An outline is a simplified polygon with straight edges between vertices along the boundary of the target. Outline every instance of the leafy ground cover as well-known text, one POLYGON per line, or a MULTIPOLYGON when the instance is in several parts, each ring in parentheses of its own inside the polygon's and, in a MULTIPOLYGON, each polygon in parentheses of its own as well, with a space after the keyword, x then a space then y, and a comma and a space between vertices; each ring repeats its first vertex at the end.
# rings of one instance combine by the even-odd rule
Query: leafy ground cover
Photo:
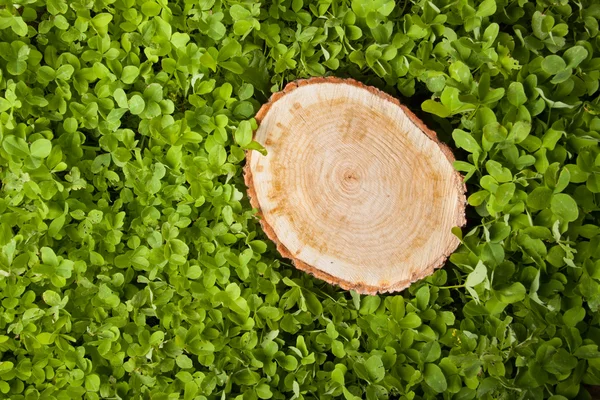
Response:
POLYGON ((0 247, 0 394, 8 399, 423 399, 590 399, 585 385, 600 385, 600 212, 600 140, 598 1, 456 0, 277 0, 264 2, 207 0, 26 0, 0 2, 0 247), (241 174, 245 149, 261 149, 252 139, 253 115, 269 95, 293 79, 331 74, 355 78, 384 89, 418 111, 457 151, 456 168, 465 174, 469 190, 469 226, 460 233, 463 243, 447 267, 398 295, 362 296, 331 287, 291 268, 265 240, 245 195, 241 174))

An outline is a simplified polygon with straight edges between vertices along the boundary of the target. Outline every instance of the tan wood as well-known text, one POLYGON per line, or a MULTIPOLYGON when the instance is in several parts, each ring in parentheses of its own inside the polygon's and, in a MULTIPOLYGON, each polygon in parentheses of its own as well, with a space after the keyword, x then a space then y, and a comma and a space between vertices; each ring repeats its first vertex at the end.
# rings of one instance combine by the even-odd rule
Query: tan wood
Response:
POLYGON ((389 95, 355 81, 335 78, 312 78, 291 83, 281 92, 274 94, 255 116, 259 124, 254 138, 268 150, 266 157, 255 151, 248 151, 244 176, 252 206, 258 209, 264 231, 284 257, 291 259, 296 267, 330 283, 362 293, 392 292, 401 290, 439 268, 460 243, 450 230, 465 223, 465 187, 461 175, 452 168, 454 158, 449 148, 410 111, 389 95))

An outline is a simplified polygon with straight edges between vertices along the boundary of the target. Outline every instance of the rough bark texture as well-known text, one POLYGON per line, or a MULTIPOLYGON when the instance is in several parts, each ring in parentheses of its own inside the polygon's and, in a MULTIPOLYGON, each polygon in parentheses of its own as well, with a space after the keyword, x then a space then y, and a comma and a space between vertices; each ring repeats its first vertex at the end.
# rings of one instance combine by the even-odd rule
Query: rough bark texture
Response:
POLYGON ((329 78, 313 78, 289 83, 282 92, 275 93, 256 115, 259 126, 254 138, 268 150, 266 157, 255 151, 248 151, 244 175, 251 205, 258 209, 261 225, 282 256, 291 259, 296 267, 330 283, 365 294, 403 290, 412 283, 433 273, 458 246, 459 241, 451 232, 451 227, 465 225, 465 187, 461 175, 452 168, 454 158, 450 149, 408 109, 396 99, 377 89, 349 79, 329 78))

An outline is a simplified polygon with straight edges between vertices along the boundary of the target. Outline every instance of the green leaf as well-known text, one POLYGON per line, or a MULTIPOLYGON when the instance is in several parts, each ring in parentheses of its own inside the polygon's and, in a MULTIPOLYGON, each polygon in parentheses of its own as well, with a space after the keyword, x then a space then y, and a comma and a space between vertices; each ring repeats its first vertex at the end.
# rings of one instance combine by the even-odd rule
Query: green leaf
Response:
POLYGON ((527 99, 524 89, 523 84, 519 82, 512 82, 509 86, 507 92, 507 97, 510 103, 516 107, 518 107, 526 103, 527 99))
POLYGON ((500 206, 504 206, 508 204, 513 197, 517 186, 513 183, 505 183, 500 185, 496 191, 495 194, 496 203, 500 206))
POLYGON ((419 309, 424 310, 426 309, 429 304, 430 298, 430 291, 428 286, 422 286, 417 292, 415 296, 417 300, 417 305, 419 309))
POLYGON ((139 71, 138 67, 129 65, 124 67, 121 75, 121 79, 123 83, 130 84, 134 83, 139 75, 139 71))
POLYGON ((100 383, 101 385, 100 377, 96 374, 90 374, 85 377, 85 387, 87 391, 96 392, 100 391, 100 383))
POLYGON ((176 357, 176 363, 179 368, 185 369, 189 369, 193 367, 193 363, 191 359, 187 356, 183 354, 181 354, 176 357))
POLYGON ((54 342, 55 338, 53 334, 46 332, 42 332, 36 336, 37 341, 41 343, 39 344, 46 345, 52 345, 54 342))
POLYGON ((142 5, 141 9, 143 14, 150 17, 154 16, 159 15, 159 14, 161 10, 161 6, 153 1, 147 1, 142 4, 142 5))
POLYGON ((184 392, 184 400, 193 400, 195 397, 199 389, 197 384, 193 381, 189 381, 185 383, 184 392))
POLYGON ((567 65, 561 57, 557 55, 550 55, 545 57, 541 65, 542 69, 549 74, 554 75, 565 69, 567 65))
POLYGON ((486 169, 491 176, 499 182, 507 182, 512 180, 512 175, 509 169, 502 167, 502 164, 493 160, 488 160, 486 163, 486 169))
POLYGON ((470 195, 468 199, 468 203, 473 206, 478 206, 480 205, 489 198, 490 194, 490 192, 486 190, 482 190, 477 192, 470 195))
POLYGON ((491 143, 496 143, 503 142, 507 137, 507 132, 505 128, 497 122, 492 122, 485 125, 483 131, 485 139, 491 143))
POLYGON ((574 46, 569 48, 564 52, 563 57, 567 64, 567 68, 577 68, 588 56, 588 51, 582 46, 574 46))
POLYGON ((484 281, 487 276, 487 269, 483 263, 480 260, 477 265, 473 271, 468 275, 464 286, 473 287, 484 281))
POLYGON ((241 147, 245 147, 249 145, 252 141, 252 135, 253 135, 251 126, 249 121, 242 121, 236 130, 235 135, 235 140, 241 147))
POLYGON ((68 4, 67 6, 66 0, 49 0, 46 2, 46 6, 49 12, 53 15, 62 14, 66 13, 68 9, 68 4))
POLYGON ((441 349, 440 344, 436 341, 426 343, 424 347, 420 351, 423 358, 425 362, 431 362, 435 361, 439 359, 441 355, 441 349))
POLYGON ((460 91, 456 88, 446 86, 443 91, 440 97, 442 104, 452 113, 456 113, 460 112, 467 111, 474 109, 473 105, 463 103, 459 98, 460 91))
POLYGON ((468 83, 471 79, 471 74, 469 69, 467 65, 460 61, 455 61, 457 62, 452 63, 449 68, 450 76, 457 81, 463 83, 468 83))
POLYGON ((13 135, 9 135, 11 136, 6 136, 2 142, 2 147, 9 155, 17 157, 22 158, 29 156, 30 152, 29 148, 26 142, 21 138, 13 135))
POLYGON ((14 367, 14 363, 10 361, 1 361, 0 364, 0 374, 2 374, 12 370, 14 367))
POLYGON ((242 20, 247 18, 251 16, 251 14, 249 10, 240 5, 236 4, 234 4, 229 10, 229 12, 233 20, 242 20))
POLYGON ((209 162, 212 166, 219 167, 223 165, 226 161, 227 156, 227 152, 225 151, 224 147, 220 145, 216 145, 209 151, 208 158, 209 162))
POLYGON ((481 152, 481 148, 475 139, 468 133, 464 131, 459 129, 455 129, 452 134, 452 136, 457 146, 462 148, 467 151, 471 153, 477 153, 481 152))
POLYGON ((57 306, 61 303, 61 299, 60 295, 55 292, 51 290, 47 290, 42 295, 44 302, 50 306, 57 306))
POLYGON ((112 21, 113 17, 111 14, 107 13, 100 13, 95 15, 92 19, 91 23, 96 29, 100 29, 104 28, 112 21))
POLYGON ((415 313, 409 313, 403 318, 399 321, 398 322, 398 326, 399 324, 400 328, 407 329, 414 329, 420 326, 421 324, 421 318, 415 313))
POLYGON ((509 134, 509 138, 513 139, 515 143, 519 143, 523 142, 527 138, 530 133, 531 129, 531 124, 527 122, 521 121, 517 121, 513 126, 509 134))
POLYGON ((583 307, 575 307, 566 311, 563 315, 563 321, 566 326, 573 327, 583 320, 585 317, 586 313, 583 307))
POLYGON ((446 378, 440 367, 431 363, 425 364, 423 376, 426 384, 437 393, 442 393, 446 391, 448 387, 446 378))
POLYGON ((124 108, 129 108, 129 105, 126 93, 123 89, 118 88, 114 91, 113 96, 119 107, 124 108))
POLYGON ((432 100, 426 100, 422 103, 421 107, 423 111, 436 115, 442 118, 445 118, 451 115, 451 111, 447 107, 440 103, 432 100))
POLYGON ((520 282, 516 282, 512 284, 495 291, 496 295, 500 301, 504 303, 509 304, 515 303, 521 301, 525 298, 526 294, 526 289, 520 282))
POLYGON ((233 374, 233 382, 239 385, 254 385, 259 382, 261 376, 257 373, 248 369, 243 369, 233 374))
POLYGON ((18 16, 19 17, 13 17, 12 29, 15 34, 22 37, 27 35, 28 31, 28 27, 22 17, 18 16))
POLYGON ((270 399, 273 395, 273 394, 269 386, 270 385, 264 384, 266 383, 262 383, 258 385, 257 385, 255 389, 257 397, 261 399, 270 399))
POLYGON ((137 95, 133 95, 129 100, 129 106, 130 112, 134 115, 138 115, 142 113, 144 111, 145 107, 145 102, 144 100, 141 96, 137 95))
POLYGON ((579 212, 578 207, 576 202, 569 194, 560 193, 552 196, 550 204, 552 212, 559 218, 567 222, 571 222, 576 220, 579 216, 579 212))
POLYGON ((368 296, 364 298, 363 298, 359 312, 362 314, 367 315, 375 313, 381 303, 381 298, 378 296, 368 296))
POLYGON ((380 356, 376 355, 372 355, 367 359, 365 363, 365 367, 368 373, 371 382, 378 382, 382 380, 385 376, 385 369, 384 365, 380 356))
POLYGON ((527 205, 535 210, 541 210, 550 207, 550 201, 552 197, 552 190, 546 187, 538 187, 529 193, 527 200, 527 205))
POLYGON ((30 151, 31 156, 39 158, 45 158, 49 156, 51 152, 52 146, 51 142, 46 139, 39 139, 31 144, 30 151))
POLYGON ((59 264, 58 258, 56 256, 54 252, 51 248, 47 247, 42 247, 41 250, 41 254, 42 262, 49 265, 54 266, 58 266, 59 264))

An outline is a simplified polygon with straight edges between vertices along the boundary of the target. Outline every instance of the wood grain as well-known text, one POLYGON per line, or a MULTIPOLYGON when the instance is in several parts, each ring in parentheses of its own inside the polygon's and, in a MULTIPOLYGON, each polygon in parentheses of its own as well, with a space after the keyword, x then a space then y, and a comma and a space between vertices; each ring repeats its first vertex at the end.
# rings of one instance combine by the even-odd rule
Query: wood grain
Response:
POLYGON ((392 292, 401 290, 439 268, 460 243, 450 230, 465 223, 465 188, 461 175, 452 168, 454 158, 449 148, 410 111, 389 95, 355 81, 335 78, 314 78, 291 83, 281 92, 274 94, 255 116, 259 124, 254 139, 268 149, 266 157, 255 151, 248 151, 244 175, 251 204, 258 209, 262 227, 284 257, 291 259, 296 267, 330 283, 362 293, 392 292))

